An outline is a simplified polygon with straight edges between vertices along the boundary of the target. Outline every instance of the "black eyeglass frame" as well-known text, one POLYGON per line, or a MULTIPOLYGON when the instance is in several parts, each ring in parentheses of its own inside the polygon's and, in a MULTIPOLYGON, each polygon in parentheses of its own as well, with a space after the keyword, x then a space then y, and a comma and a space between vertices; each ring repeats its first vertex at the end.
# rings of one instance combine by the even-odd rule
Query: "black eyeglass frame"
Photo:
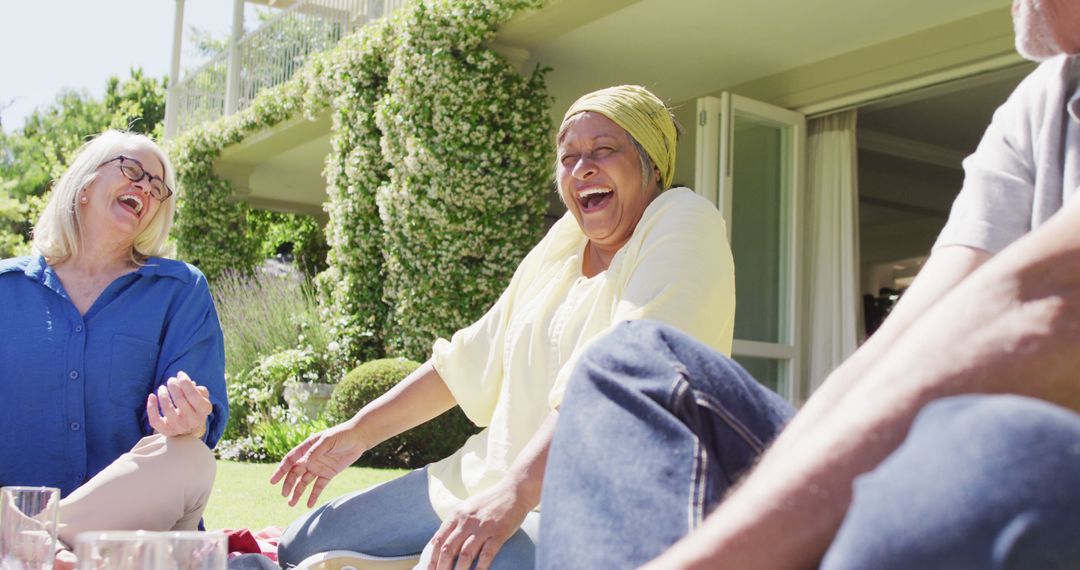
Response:
POLYGON ((162 178, 148 172, 142 164, 136 159, 122 155, 118 156, 103 162, 98 167, 120 160, 118 167, 124 176, 133 182, 141 182, 144 178, 149 180, 150 195, 160 202, 169 199, 174 193, 172 190, 162 178), (124 165, 125 161, 133 163, 139 170, 142 174, 136 178, 130 175, 124 165), (153 183, 156 181, 160 183, 160 188, 153 183))

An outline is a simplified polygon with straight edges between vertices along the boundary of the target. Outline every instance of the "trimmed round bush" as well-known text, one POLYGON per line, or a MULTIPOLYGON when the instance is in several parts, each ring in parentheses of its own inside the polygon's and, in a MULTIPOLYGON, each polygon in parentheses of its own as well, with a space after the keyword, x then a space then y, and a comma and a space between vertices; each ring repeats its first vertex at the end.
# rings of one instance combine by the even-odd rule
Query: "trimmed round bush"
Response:
MULTIPOLYGON (((380 444, 364 453, 356 465, 379 467, 417 468, 446 457, 460 448, 469 436, 480 430, 466 418, 460 408, 456 407, 430 421, 380 444)), ((386 392, 421 365, 417 362, 401 358, 389 358, 370 361, 349 372, 337 385, 323 416, 334 425, 352 417, 360 408, 386 392)))

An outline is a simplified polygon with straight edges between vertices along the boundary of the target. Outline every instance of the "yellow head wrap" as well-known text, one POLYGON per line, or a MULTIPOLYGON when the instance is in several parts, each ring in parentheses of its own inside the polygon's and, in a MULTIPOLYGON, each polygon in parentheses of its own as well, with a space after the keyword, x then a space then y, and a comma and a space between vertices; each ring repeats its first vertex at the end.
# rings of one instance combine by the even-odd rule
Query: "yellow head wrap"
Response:
POLYGON ((629 133, 631 137, 639 143, 659 170, 661 177, 661 190, 668 188, 672 181, 675 166, 677 131, 673 117, 662 101, 655 95, 643 87, 634 85, 622 85, 595 91, 579 98, 564 115, 562 126, 573 116, 585 112, 596 112, 610 119, 629 133))

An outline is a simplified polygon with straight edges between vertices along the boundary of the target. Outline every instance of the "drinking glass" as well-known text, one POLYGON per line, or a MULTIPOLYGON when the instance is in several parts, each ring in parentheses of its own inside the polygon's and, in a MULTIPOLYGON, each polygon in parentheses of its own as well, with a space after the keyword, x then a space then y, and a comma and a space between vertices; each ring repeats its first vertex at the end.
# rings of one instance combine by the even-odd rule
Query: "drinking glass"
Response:
POLYGON ((169 553, 168 542, 162 533, 138 531, 107 531, 105 532, 85 532, 77 535, 75 551, 79 570, 145 570, 166 568, 169 553))
POLYGON ((169 550, 169 559, 166 570, 225 570, 227 565, 227 538, 225 534, 220 532, 180 531, 162 533, 168 542, 169 550))
POLYGON ((0 489, 0 570, 51 570, 54 561, 60 491, 56 488, 7 486, 0 489))

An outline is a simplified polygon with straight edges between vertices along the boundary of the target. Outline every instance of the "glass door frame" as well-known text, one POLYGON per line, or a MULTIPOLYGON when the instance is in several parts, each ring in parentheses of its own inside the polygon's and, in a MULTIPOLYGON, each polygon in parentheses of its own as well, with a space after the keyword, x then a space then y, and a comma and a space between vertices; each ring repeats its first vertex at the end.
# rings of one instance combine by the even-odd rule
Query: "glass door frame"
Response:
POLYGON ((801 374, 801 323, 802 319, 800 254, 801 204, 805 172, 806 119, 803 114, 725 92, 719 97, 704 97, 697 100, 695 191, 717 205, 727 223, 728 238, 730 242, 733 224, 738 222, 733 213, 733 163, 735 143, 735 115, 739 115, 782 128, 782 178, 784 182, 781 203, 781 215, 784 222, 781 228, 781 277, 784 286, 780 301, 780 343, 764 342, 736 338, 733 342, 733 355, 768 359, 779 361, 778 392, 789 401, 797 404, 803 397, 801 374))

